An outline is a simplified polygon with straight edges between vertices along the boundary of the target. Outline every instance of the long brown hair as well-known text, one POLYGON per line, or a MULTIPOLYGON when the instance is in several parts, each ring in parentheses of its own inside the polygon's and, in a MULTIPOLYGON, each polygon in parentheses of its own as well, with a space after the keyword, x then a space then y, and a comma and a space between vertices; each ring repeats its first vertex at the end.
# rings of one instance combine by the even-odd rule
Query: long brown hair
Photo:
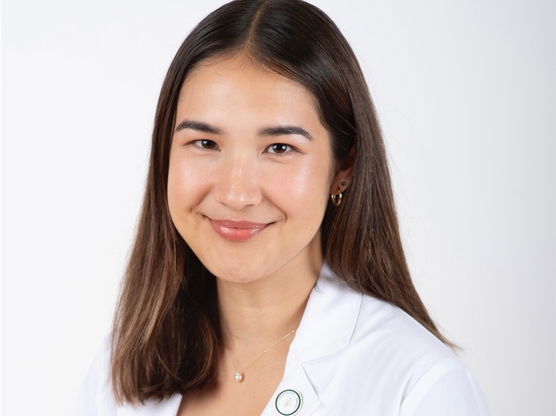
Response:
POLYGON ((161 89, 155 116, 149 167, 143 203, 137 226, 135 239, 121 288, 114 316, 111 343, 111 379, 117 403, 141 403, 150 398, 164 399, 175 393, 216 385, 216 371, 222 345, 222 337, 217 309, 215 277, 203 265, 180 236, 172 222, 167 204, 167 181, 170 149, 178 96, 186 76, 197 63, 206 58, 237 52, 249 55, 264 66, 305 86, 315 96, 322 123, 330 133, 335 162, 340 166, 353 166, 352 182, 344 193, 341 205, 335 208, 329 199, 321 228, 323 257, 333 271, 354 289, 399 306, 448 346, 455 349, 459 348, 440 334, 413 286, 401 242, 395 206, 382 136, 374 107, 360 67, 349 44, 329 17, 316 7, 300 0, 236 0, 218 8, 199 23, 181 45, 170 66, 161 89))

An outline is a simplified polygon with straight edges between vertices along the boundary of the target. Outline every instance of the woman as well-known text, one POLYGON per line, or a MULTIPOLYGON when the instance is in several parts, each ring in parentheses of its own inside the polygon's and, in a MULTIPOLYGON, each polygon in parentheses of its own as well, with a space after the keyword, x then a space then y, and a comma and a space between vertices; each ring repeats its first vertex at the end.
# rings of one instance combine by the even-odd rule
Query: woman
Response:
POLYGON ((376 115, 362 74, 354 54, 334 23, 320 9, 298 0, 241 0, 228 3, 206 17, 190 34, 179 49, 164 80, 156 113, 148 178, 137 234, 123 283, 111 332, 82 385, 79 401, 79 414, 130 415, 484 415, 489 414, 481 390, 463 363, 451 351, 457 347, 441 335, 425 309, 411 281, 400 240, 385 152, 376 115))

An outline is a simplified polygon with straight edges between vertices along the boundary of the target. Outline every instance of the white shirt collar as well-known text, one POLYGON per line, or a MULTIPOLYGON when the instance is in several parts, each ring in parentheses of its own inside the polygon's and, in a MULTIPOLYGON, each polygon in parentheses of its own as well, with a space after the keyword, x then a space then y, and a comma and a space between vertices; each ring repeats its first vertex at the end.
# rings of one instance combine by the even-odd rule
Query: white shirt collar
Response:
POLYGON ((295 336, 290 346, 285 371, 285 376, 290 366, 316 359, 335 352, 346 346, 349 342, 354 330, 362 299, 362 294, 353 290, 331 270, 328 264, 324 262, 315 285, 309 296, 306 307, 295 336))

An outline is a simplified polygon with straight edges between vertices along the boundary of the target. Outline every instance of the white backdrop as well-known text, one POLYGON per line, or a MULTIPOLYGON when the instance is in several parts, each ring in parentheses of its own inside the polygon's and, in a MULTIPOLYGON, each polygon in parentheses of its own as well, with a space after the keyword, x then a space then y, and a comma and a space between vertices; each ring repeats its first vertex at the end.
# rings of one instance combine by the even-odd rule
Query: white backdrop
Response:
MULTIPOLYGON (((378 111, 388 149, 405 247, 415 283, 427 307, 446 335, 466 349, 462 356, 483 388, 494 415, 556 415, 555 307, 556 245, 555 134, 556 7, 550 0, 483 1, 399 0, 353 1, 317 0, 312 2, 331 16, 351 43, 363 67, 378 111)), ((75 390, 111 321, 117 290, 131 243, 143 191, 154 111, 161 82, 175 51, 195 24, 224 1, 201 2, 128 0, 76 1, 5 0, 3 6, 3 308, 3 409, 5 415, 72 415, 75 390)))

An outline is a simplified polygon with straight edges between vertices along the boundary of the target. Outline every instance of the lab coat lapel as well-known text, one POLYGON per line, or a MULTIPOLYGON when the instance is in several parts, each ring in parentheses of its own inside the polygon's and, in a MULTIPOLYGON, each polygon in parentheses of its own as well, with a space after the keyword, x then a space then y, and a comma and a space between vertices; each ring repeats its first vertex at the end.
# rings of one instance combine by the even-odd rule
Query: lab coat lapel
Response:
POLYGON ((337 355, 348 345, 354 330, 361 304, 362 294, 350 289, 324 262, 316 284, 311 293, 295 337, 290 346, 288 354, 283 378, 260 416, 290 415, 301 416, 311 415, 322 405, 322 398, 319 394, 334 376, 337 363, 337 355), (299 408, 296 412, 297 403, 299 408))

